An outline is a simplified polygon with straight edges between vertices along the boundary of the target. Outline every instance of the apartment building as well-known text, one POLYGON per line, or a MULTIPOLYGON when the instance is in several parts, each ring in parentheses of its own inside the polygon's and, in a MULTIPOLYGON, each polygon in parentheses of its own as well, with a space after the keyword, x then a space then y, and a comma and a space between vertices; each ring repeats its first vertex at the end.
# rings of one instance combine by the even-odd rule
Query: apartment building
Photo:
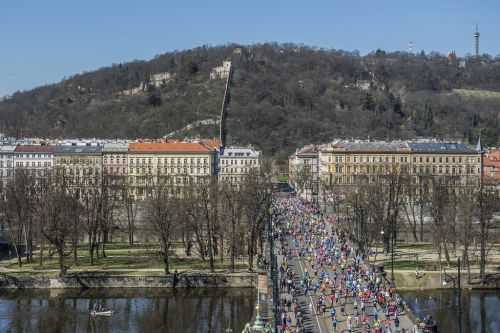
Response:
POLYGON ((82 195, 90 192, 96 190, 101 183, 102 177, 102 147, 98 146, 56 146, 54 149, 54 167, 58 176, 63 176, 69 187, 82 195))
POLYGON ((26 170, 32 176, 38 178, 46 177, 49 171, 53 168, 54 152, 55 146, 43 145, 17 145, 14 151, 14 166, 16 170, 22 169, 26 170))
POLYGON ((14 153, 17 146, 9 145, 1 145, 0 148, 0 189, 3 189, 9 181, 13 178, 14 172, 14 153))
POLYGON ((135 197, 139 199, 144 198, 150 195, 152 190, 150 187, 162 178, 168 179, 180 192, 180 187, 188 184, 193 181, 198 182, 205 178, 215 174, 216 166, 216 150, 200 142, 170 142, 144 142, 130 143, 128 149, 128 170, 129 184, 134 188, 133 193, 135 197))
POLYGON ((456 185, 469 186, 478 186, 481 180, 481 165, 482 161, 481 150, 459 143, 435 142, 359 142, 346 141, 324 146, 319 152, 319 158, 321 179, 328 184, 349 185, 354 185, 363 180, 369 182, 374 181, 377 176, 390 174, 396 172, 410 176, 413 183, 417 183, 425 177, 450 177, 456 185))
POLYGON ((128 144, 124 143, 106 143, 102 148, 102 161, 103 175, 108 176, 115 178, 120 179, 128 175, 128 144))
POLYGON ((500 148, 492 148, 487 151, 484 155, 483 160, 483 166, 484 182, 490 185, 500 185, 500 148))
POLYGON ((252 169, 260 168, 261 164, 261 152, 251 147, 228 147, 221 150, 219 156, 219 173, 218 171, 219 180, 235 184, 239 184, 243 182, 252 169))
POLYGON ((289 165, 289 183, 295 190, 299 196, 305 199, 310 199, 317 195, 319 191, 319 145, 308 145, 300 149, 297 149, 295 153, 290 156, 288 161, 289 165))
POLYGON ((105 143, 102 149, 102 166, 103 180, 107 186, 111 189, 116 196, 121 199, 125 193, 124 191, 127 184, 128 176, 128 143, 105 143))

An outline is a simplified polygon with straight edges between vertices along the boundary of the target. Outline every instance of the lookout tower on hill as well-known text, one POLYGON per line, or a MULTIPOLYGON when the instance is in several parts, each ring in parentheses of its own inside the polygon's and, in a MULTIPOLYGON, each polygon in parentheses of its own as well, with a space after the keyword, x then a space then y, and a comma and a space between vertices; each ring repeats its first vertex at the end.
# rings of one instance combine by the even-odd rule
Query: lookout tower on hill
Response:
POLYGON ((479 48, 480 34, 478 29, 478 25, 476 25, 476 30, 474 34, 475 42, 475 54, 476 58, 479 57, 479 48))

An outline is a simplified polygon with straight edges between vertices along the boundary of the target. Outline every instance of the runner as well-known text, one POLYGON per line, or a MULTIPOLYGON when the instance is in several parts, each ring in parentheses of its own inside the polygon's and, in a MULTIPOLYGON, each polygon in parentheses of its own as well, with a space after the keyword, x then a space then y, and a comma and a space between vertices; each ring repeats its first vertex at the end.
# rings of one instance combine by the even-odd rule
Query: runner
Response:
MULTIPOLYGON (((398 309, 399 300, 395 295, 394 289, 387 283, 373 267, 365 263, 366 256, 354 246, 354 238, 338 228, 335 218, 324 218, 316 206, 302 202, 299 198, 276 199, 273 208, 273 215, 278 217, 272 222, 279 241, 279 251, 282 255, 282 263, 280 267, 280 285, 285 288, 286 293, 306 299, 307 309, 303 309, 315 322, 316 331, 335 332, 340 322, 340 330, 368 332, 397 332, 401 324, 398 309), (382 326, 379 322, 379 312, 386 315, 382 326), (324 317, 328 318, 328 312, 331 320, 323 320, 324 317)), ((292 332, 303 332, 302 320, 295 319, 283 324, 292 332)), ((281 309, 297 318, 294 307, 299 308, 299 304, 284 303, 281 309)))

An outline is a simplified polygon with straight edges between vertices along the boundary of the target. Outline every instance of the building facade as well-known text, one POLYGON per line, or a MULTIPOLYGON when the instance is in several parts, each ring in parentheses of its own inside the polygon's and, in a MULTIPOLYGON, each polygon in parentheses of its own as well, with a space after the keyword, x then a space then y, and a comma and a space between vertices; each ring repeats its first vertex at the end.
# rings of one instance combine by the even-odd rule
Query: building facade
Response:
POLYGON ((44 145, 19 145, 15 147, 14 156, 14 166, 16 170, 22 169, 27 171, 28 174, 36 178, 43 178, 47 176, 50 170, 52 170, 54 161, 54 146, 44 145))
POLYGON ((219 173, 218 171, 219 180, 235 184, 240 184, 244 181, 246 177, 251 171, 251 170, 260 168, 261 164, 261 152, 249 147, 229 147, 222 149, 219 155, 219 173))
POLYGON ((222 66, 220 66, 214 67, 210 73, 210 80, 222 79, 226 79, 229 77, 231 70, 231 61, 225 60, 227 61, 223 61, 222 66))
POLYGON ((102 148, 102 166, 103 180, 105 183, 119 199, 122 199, 126 189, 128 193, 127 185, 128 177, 128 143, 106 143, 102 148))
POLYGON ((484 182, 487 184, 496 185, 500 185, 500 148, 494 148, 486 151, 483 158, 483 166, 484 182))
POLYGON ((466 186, 478 186, 481 181, 481 171, 482 155, 481 151, 461 143, 431 142, 351 142, 346 141, 324 146, 319 152, 319 158, 321 179, 325 184, 348 185, 358 185, 361 181, 372 182, 379 176, 392 174, 396 172, 407 175, 414 185, 426 177, 446 177, 451 180, 457 185, 466 186))
POLYGON ((99 146, 56 146, 54 150, 54 167, 57 175, 63 177, 68 187, 82 196, 93 191, 98 190, 102 180, 102 148, 99 146))
POLYGON ((132 192, 135 198, 139 199, 143 199, 151 195, 152 186, 162 178, 166 179, 180 190, 180 187, 199 181, 215 174, 216 166, 216 151, 199 142, 142 142, 137 143, 130 143, 128 151, 128 184, 133 188, 132 192))
POLYGON ((308 145, 300 149, 296 150, 296 152, 289 157, 289 183, 295 190, 299 196, 307 200, 314 198, 319 194, 319 183, 320 179, 319 174, 320 167, 319 166, 319 146, 315 145, 308 145))
POLYGON ((14 153, 17 146, 9 145, 2 145, 0 148, 0 189, 4 189, 7 184, 14 176, 14 153))
POLYGON ((111 143, 105 144, 102 148, 102 160, 103 176, 109 176, 113 178, 122 179, 128 175, 128 144, 120 143, 111 143))

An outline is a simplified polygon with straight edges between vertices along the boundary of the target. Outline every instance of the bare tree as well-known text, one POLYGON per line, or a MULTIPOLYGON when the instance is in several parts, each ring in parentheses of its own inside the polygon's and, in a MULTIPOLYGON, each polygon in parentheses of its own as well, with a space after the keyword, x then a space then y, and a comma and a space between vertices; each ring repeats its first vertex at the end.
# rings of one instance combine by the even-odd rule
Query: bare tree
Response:
POLYGON ((101 242, 102 256, 106 258, 105 245, 109 242, 109 238, 115 226, 115 212, 118 208, 119 194, 113 186, 113 178, 105 174, 102 179, 100 186, 100 190, 101 208, 100 212, 99 227, 101 242))
POLYGON ((261 171, 253 170, 249 173, 242 185, 242 195, 245 229, 247 236, 248 264, 248 269, 253 271, 254 262, 254 258, 257 252, 257 245, 263 238, 263 234, 265 226, 265 222, 270 218, 270 210, 272 202, 271 184, 269 175, 263 162, 263 167, 261 171))
POLYGON ((313 176, 311 166, 306 164, 303 164, 298 166, 293 178, 295 183, 297 187, 297 193, 301 196, 303 196, 304 200, 308 200, 308 194, 309 192, 313 193, 313 176))
POLYGON ((200 193, 198 190, 199 183, 191 183, 183 187, 183 202, 184 212, 182 221, 184 222, 182 234, 184 238, 185 247, 188 247, 190 242, 193 241, 195 250, 202 261, 206 261, 208 253, 205 224, 200 222, 202 219, 199 199, 200 193))
POLYGON ((433 243, 438 253, 439 261, 441 266, 442 253, 444 254, 447 264, 451 265, 450 253, 449 248, 449 243, 452 238, 450 227, 450 210, 452 207, 454 192, 454 188, 450 186, 450 182, 448 178, 440 177, 434 177, 431 182, 430 213, 432 220, 433 243))
POLYGON ((170 251, 173 240, 178 236, 178 219, 180 215, 179 207, 180 208, 179 202, 182 200, 170 191, 171 186, 166 178, 156 178, 155 181, 151 182, 151 195, 147 200, 148 216, 147 221, 152 227, 160 243, 160 248, 159 253, 163 260, 166 275, 170 273, 170 251))
POLYGON ((37 208, 37 215, 40 221, 41 229, 42 234, 55 249, 58 255, 59 261, 59 270, 60 276, 64 276, 66 272, 67 268, 65 264, 66 248, 67 239, 71 235, 72 229, 72 224, 68 215, 69 209, 73 204, 74 197, 70 195, 67 185, 62 177, 50 177, 52 178, 43 184, 41 194, 39 197, 37 208))
POLYGON ((458 230, 457 231, 458 240, 462 246, 462 262, 467 269, 467 279, 470 284, 471 281, 471 262, 469 253, 471 244, 474 238, 475 234, 473 226, 473 221, 476 215, 477 209, 477 191, 462 190, 459 194, 458 198, 457 213, 458 230))
POLYGON ((0 207, 2 222, 4 224, 7 226, 7 233, 10 239, 13 248, 16 255, 19 267, 23 266, 22 265, 22 245, 23 227, 19 220, 15 215, 13 211, 11 205, 12 201, 12 191, 10 183, 2 194, 2 198, 0 202, 0 207))
MULTIPOLYGON (((70 219, 72 222, 72 226, 71 239, 73 251, 73 264, 78 266, 78 249, 79 241, 81 234, 81 224, 80 226, 82 208, 81 204, 79 200, 79 193, 76 191, 72 191, 68 194, 74 197, 69 202, 68 211, 70 219)), ((41 256, 43 252, 42 246, 40 249, 41 256)), ((44 259, 40 258, 41 262, 44 259)))
POLYGON ((405 187, 405 194, 404 215, 408 223, 411 232, 415 241, 423 241, 424 229, 424 220, 426 209, 428 205, 429 181, 429 177, 423 175, 416 177, 416 184, 407 184, 405 187))
POLYGON ((489 250, 492 245, 491 238, 491 231, 495 226, 494 214, 500 212, 500 194, 498 190, 491 189, 481 186, 481 187, 478 193, 478 205, 479 223, 480 261, 480 278, 483 285, 486 281, 486 272, 487 258, 489 250))
POLYGON ((134 241, 134 237, 136 226, 136 220, 138 208, 138 204, 136 199, 134 198, 133 188, 130 177, 126 182, 123 183, 122 193, 123 197, 123 203, 126 213, 127 228, 129 245, 133 245, 134 241))
POLYGON ((210 271, 213 272, 215 267, 214 264, 214 257, 217 250, 217 246, 215 238, 215 229, 218 223, 219 195, 219 185, 216 177, 212 177, 204 181, 199 183, 197 187, 199 195, 198 200, 199 205, 198 208, 200 212, 199 217, 203 220, 206 237, 206 246, 209 262, 210 271))
POLYGON ((234 186, 229 183, 225 183, 222 187, 221 192, 222 199, 221 206, 221 219, 223 223, 223 228, 227 226, 230 228, 227 233, 229 236, 230 258, 231 271, 235 272, 235 261, 237 252, 239 235, 240 233, 240 226, 242 215, 242 198, 240 190, 235 186, 234 186))
POLYGON ((87 189, 81 193, 82 209, 82 224, 87 235, 88 248, 90 260, 90 265, 94 265, 94 255, 98 255, 100 224, 102 205, 101 194, 98 189, 93 188, 91 189, 87 189))
POLYGON ((28 170, 22 169, 18 169, 16 172, 12 181, 8 183, 2 195, 1 207, 2 211, 2 217, 8 228, 8 233, 17 256, 19 265, 22 265, 21 254, 21 244, 24 244, 24 248, 27 262, 31 262, 33 255, 34 216, 34 204, 36 192, 36 183, 34 177, 28 170))

